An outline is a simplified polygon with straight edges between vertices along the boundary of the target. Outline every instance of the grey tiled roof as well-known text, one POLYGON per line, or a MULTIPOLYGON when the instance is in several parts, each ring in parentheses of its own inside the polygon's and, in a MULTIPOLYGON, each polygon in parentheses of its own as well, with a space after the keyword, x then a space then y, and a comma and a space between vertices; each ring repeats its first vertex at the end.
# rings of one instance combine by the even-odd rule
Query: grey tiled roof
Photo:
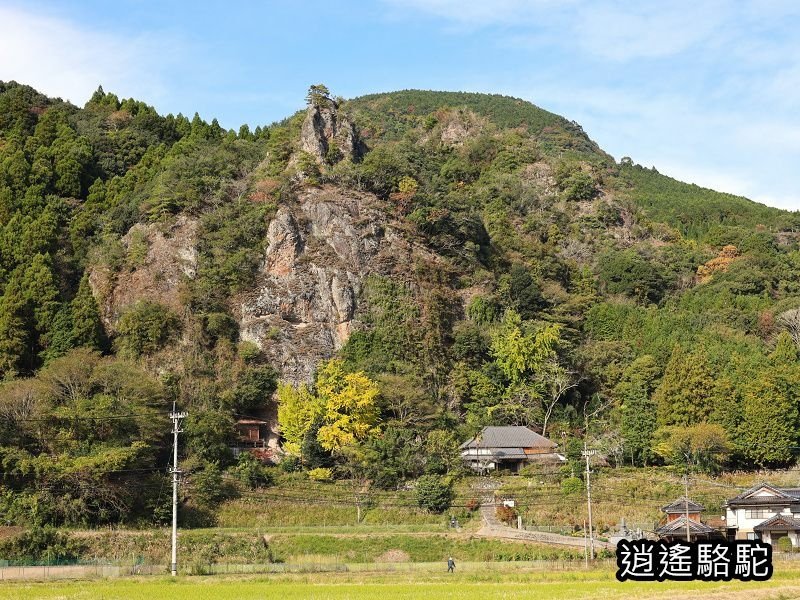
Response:
MULTIPOLYGON (((662 511, 668 514, 685 514, 686 510, 687 499, 683 497, 661 508, 662 511)), ((705 510, 704 506, 689 499, 688 502, 688 512, 695 513, 705 510)))
POLYGON ((732 507, 741 506, 752 506, 771 505, 775 504, 782 505, 790 504, 800 502, 800 488, 778 488, 766 483, 761 483, 741 493, 735 497, 728 500, 727 505, 732 507), (750 496, 762 489, 770 491, 773 495, 769 496, 750 496))
POLYGON ((777 530, 783 530, 800 531, 800 520, 794 518, 786 515, 781 515, 779 514, 753 527, 754 531, 777 530))
MULTIPOLYGON (((655 530, 655 533, 661 535, 667 535, 684 533, 686 528, 686 519, 684 515, 674 520, 663 525, 655 530)), ((713 528, 692 519, 689 519, 689 529, 692 534, 709 534, 715 531, 713 528)))
POLYGON ((511 448, 515 449, 532 448, 541 448, 553 450, 557 447, 555 443, 524 426, 488 426, 477 436, 461 445, 461 449, 472 448, 511 448))

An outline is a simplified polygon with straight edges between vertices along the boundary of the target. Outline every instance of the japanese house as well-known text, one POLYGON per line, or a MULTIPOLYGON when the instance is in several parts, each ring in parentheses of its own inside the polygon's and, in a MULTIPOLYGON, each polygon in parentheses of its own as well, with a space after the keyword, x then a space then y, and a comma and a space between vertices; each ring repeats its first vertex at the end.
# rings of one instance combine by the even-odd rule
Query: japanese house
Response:
POLYGON ((524 466, 534 463, 563 463, 566 458, 555 451, 559 445, 524 426, 487 426, 476 436, 460 446, 462 460, 475 471, 481 472, 504 469, 517 473, 524 466))
POLYGON ((666 522, 654 530, 661 539, 669 541, 687 541, 687 517, 689 528, 689 541, 708 539, 717 535, 717 531, 701 521, 701 513, 706 507, 687 498, 683 497, 660 509, 666 514, 666 522))
POLYGON ((800 488, 779 488, 766 483, 760 483, 725 502, 727 536, 729 540, 759 539, 778 547, 778 541, 782 538, 788 538, 793 549, 800 547, 800 488))

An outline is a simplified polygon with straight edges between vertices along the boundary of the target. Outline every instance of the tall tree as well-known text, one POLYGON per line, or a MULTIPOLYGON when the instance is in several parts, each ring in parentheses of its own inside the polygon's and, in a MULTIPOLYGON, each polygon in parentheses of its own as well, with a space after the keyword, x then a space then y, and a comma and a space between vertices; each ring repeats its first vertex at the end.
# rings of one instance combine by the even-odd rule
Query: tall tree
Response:
POLYGON ((701 351, 687 353, 680 345, 676 345, 666 366, 663 378, 655 393, 654 399, 657 405, 659 425, 692 425, 706 420, 711 413, 714 403, 714 376, 701 351))
POLYGON ((621 410, 621 432, 623 439, 623 450, 625 458, 629 458, 633 464, 646 465, 655 458, 652 450, 654 433, 657 427, 656 403, 652 397, 659 372, 658 366, 653 356, 645 355, 635 360, 624 372, 621 380, 614 389, 613 395, 621 410))

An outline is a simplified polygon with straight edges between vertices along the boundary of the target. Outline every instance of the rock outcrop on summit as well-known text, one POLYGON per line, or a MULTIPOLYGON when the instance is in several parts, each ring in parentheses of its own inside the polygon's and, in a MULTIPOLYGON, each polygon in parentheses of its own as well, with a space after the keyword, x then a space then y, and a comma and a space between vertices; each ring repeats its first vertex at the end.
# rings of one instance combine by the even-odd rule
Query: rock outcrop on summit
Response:
POLYGON ((355 128, 349 117, 340 111, 335 102, 331 101, 326 105, 322 106, 312 105, 308 107, 301 131, 300 144, 300 149, 314 157, 320 162, 334 163, 346 158, 353 160, 359 158, 363 150, 355 128))

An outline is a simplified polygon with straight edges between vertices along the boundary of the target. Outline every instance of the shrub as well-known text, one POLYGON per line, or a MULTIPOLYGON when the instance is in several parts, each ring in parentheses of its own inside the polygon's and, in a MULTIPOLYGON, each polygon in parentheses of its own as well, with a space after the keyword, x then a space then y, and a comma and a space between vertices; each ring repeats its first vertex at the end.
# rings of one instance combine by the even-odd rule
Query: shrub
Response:
POLYGON ((287 455, 280 461, 279 466, 282 471, 286 473, 298 472, 301 468, 301 462, 299 457, 292 455, 287 455))
POLYGON ((467 509, 472 512, 476 511, 480 508, 481 504, 480 500, 476 498, 471 498, 471 499, 467 501, 466 506, 467 509))
POLYGON ((517 512, 515 509, 502 505, 501 506, 497 506, 496 511, 497 518, 508 525, 512 525, 516 523, 517 517, 517 512))
POLYGON ((57 560, 70 560, 78 558, 83 549, 80 543, 70 538, 68 534, 60 532, 51 527, 37 528, 26 531, 14 537, 0 543, 0 554, 4 559, 22 561, 57 560))
POLYGON ((264 464, 249 452, 242 452, 238 457, 236 466, 234 468, 234 472, 238 479, 247 485, 252 489, 259 487, 270 486, 273 482, 272 475, 264 464))
POLYGON ((452 502, 454 495, 451 485, 439 476, 430 474, 420 477, 417 482, 416 493, 416 498, 419 506, 431 512, 440 513, 449 508, 452 502))
POLYGON ((307 474, 309 478, 315 481, 324 482, 329 482, 333 480, 333 473, 332 469, 323 467, 320 467, 309 470, 307 474))
POLYGON ((577 477, 572 476, 564 479, 561 483, 561 490, 564 495, 569 495, 574 494, 580 492, 583 488, 583 483, 581 479, 577 477))
POLYGON ((180 328, 180 322, 177 316, 165 306, 152 301, 141 301, 122 315, 118 325, 119 338, 118 343, 121 353, 133 358, 137 358, 144 354, 150 354, 158 350, 165 345, 180 328))

